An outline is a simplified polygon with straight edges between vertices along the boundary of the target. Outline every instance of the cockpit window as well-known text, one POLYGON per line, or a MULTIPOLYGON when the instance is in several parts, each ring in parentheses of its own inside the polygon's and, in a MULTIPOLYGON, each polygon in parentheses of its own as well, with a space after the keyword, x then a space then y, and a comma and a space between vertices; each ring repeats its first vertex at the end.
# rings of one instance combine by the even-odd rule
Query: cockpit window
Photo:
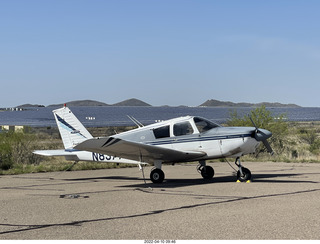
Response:
POLYGON ((205 132, 211 129, 218 127, 220 127, 220 126, 212 122, 202 118, 196 117, 194 117, 194 121, 200 133, 205 132))
POLYGON ((193 134, 193 129, 190 123, 188 122, 181 122, 183 123, 178 123, 173 126, 173 132, 175 136, 177 136, 188 135, 193 134))
POLYGON ((156 139, 164 138, 166 137, 170 137, 170 135, 169 124, 168 126, 164 126, 159 128, 153 129, 153 132, 156 139))

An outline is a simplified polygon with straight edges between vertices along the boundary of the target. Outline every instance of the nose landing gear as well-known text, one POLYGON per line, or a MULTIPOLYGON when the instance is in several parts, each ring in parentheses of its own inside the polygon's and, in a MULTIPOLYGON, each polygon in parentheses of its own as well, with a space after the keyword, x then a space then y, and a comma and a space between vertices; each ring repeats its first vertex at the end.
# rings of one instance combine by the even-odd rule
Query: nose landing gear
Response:
POLYGON ((251 172, 250 170, 246 168, 241 165, 240 157, 237 157, 235 163, 238 167, 239 169, 237 173, 237 180, 241 182, 247 182, 251 180, 251 172))

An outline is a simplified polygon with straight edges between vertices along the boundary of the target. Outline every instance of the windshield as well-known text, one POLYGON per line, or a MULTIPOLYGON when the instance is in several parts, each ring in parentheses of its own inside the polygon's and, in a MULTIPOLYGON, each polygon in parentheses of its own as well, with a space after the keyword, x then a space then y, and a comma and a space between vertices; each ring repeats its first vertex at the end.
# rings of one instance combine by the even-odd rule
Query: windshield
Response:
POLYGON ((200 133, 202 133, 214 128, 219 127, 221 126, 219 125, 214 123, 208 120, 198 117, 194 117, 194 121, 196 126, 198 129, 200 133))

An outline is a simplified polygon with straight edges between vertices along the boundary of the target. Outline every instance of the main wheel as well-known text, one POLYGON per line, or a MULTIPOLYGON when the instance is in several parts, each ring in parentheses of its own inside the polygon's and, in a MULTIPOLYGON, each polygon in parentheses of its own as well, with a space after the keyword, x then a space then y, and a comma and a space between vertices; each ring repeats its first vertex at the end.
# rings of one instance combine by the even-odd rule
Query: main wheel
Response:
POLYGON ((150 174, 150 178, 153 183, 162 183, 164 179, 165 176, 163 171, 160 169, 156 169, 158 168, 154 169, 153 169, 150 174))
POLYGON ((201 168, 201 174, 204 179, 209 179, 213 178, 214 174, 214 169, 210 166, 205 166, 201 168))
POLYGON ((243 172, 242 176, 239 170, 237 173, 237 179, 242 182, 247 182, 245 181, 251 180, 251 173, 249 169, 242 167, 242 174, 243 172))

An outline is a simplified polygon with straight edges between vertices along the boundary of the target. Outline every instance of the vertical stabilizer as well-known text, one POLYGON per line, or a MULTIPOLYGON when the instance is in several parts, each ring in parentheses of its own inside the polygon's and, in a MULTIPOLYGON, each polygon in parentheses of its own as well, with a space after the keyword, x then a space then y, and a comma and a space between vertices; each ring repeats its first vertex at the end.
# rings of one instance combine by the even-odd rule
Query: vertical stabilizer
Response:
POLYGON ((72 112, 67 106, 64 107, 53 111, 56 122, 65 148, 67 149, 72 148, 78 144, 88 139, 92 139, 92 136, 83 125, 72 112))

